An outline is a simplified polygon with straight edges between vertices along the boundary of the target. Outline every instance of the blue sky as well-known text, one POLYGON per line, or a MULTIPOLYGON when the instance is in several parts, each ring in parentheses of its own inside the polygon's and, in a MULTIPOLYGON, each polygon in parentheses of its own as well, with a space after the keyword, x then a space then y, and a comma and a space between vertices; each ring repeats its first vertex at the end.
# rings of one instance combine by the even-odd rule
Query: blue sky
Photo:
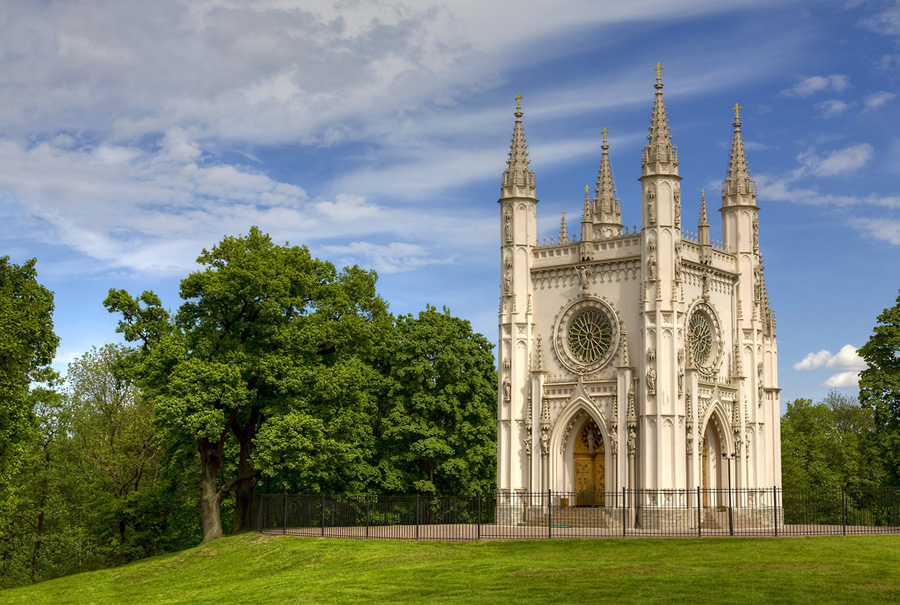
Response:
POLYGON ((548 237, 557 235, 560 211, 579 219, 584 185, 595 181, 603 127, 609 128, 611 160, 626 224, 639 223, 640 152, 649 124, 656 62, 663 63, 664 91, 674 143, 679 147, 685 227, 695 232, 701 188, 707 191, 714 240, 720 235, 719 192, 727 164, 734 104, 739 102, 751 175, 757 180, 761 238, 769 295, 777 317, 782 400, 823 396, 832 385, 855 395, 856 348, 868 339, 878 313, 895 301, 900 285, 900 97, 900 4, 892 2, 646 0, 630 1, 446 1, 74 1, 64 2, 5 2, 0 5, 0 250, 18 263, 36 256, 41 281, 55 291, 60 368, 92 346, 117 340, 115 320, 100 304, 110 287, 156 291, 172 309, 179 305, 178 286, 202 248, 257 225, 279 242, 308 245, 314 254, 340 265, 356 263, 379 272, 379 289, 395 313, 416 313, 430 303, 470 320, 476 329, 495 341, 499 275, 497 197, 513 125, 514 95, 522 93, 525 127, 539 200, 539 229, 548 237))

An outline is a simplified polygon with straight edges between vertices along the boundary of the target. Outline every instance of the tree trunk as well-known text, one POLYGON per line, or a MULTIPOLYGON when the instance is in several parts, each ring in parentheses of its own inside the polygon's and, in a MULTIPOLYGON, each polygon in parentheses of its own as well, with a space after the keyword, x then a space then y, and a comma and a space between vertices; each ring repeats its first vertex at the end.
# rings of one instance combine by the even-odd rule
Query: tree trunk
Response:
POLYGON ((239 480, 234 489, 235 501, 234 515, 232 529, 234 533, 246 529, 243 524, 249 497, 252 493, 255 471, 251 455, 254 449, 253 438, 256 435, 260 412, 259 408, 254 408, 251 412, 250 419, 245 431, 233 430, 240 443, 240 452, 237 473, 239 480))
POLYGON ((217 487, 217 474, 222 462, 221 452, 223 443, 220 441, 214 445, 205 439, 200 442, 199 447, 201 462, 201 517, 203 537, 202 542, 206 542, 221 537, 223 533, 221 523, 219 501, 217 487))

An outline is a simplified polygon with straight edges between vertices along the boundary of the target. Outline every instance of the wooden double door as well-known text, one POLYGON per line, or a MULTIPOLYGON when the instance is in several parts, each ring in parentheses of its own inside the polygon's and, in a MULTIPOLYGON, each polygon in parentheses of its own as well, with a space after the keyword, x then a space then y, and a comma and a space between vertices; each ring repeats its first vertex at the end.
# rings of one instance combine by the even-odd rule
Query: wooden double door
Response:
POLYGON ((605 450, 601 432, 594 420, 589 418, 581 426, 577 434, 574 446, 574 480, 575 506, 603 506, 605 502, 605 450))

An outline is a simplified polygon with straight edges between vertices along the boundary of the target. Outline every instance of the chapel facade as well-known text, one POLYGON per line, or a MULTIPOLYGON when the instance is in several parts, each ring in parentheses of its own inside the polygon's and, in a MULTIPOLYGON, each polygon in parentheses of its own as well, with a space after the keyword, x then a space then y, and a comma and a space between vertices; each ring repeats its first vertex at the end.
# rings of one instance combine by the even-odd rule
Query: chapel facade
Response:
POLYGON ((519 95, 508 163, 501 180, 501 286, 498 359, 498 491, 508 499, 528 493, 569 492, 574 504, 601 505, 605 494, 638 489, 636 508, 686 505, 697 489, 714 490, 730 487, 746 490, 745 504, 764 506, 774 487, 781 487, 780 424, 775 319, 768 300, 761 252, 755 182, 749 175, 736 104, 729 166, 721 189, 722 242, 711 242, 705 195, 702 191, 696 235, 684 230, 678 152, 671 140, 658 65, 648 142, 642 152, 640 200, 624 203, 625 212, 640 212, 640 227, 629 230, 622 222, 623 206, 616 194, 605 128, 599 171, 592 198, 586 186, 580 225, 567 224, 563 214, 558 240, 538 242, 535 173, 530 169, 519 95))

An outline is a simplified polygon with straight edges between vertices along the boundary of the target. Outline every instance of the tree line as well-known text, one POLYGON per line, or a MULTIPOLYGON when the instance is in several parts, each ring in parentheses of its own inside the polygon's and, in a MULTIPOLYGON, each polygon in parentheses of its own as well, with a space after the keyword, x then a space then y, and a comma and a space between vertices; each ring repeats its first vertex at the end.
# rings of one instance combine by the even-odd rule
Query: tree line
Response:
MULTIPOLYGON (((50 369, 58 341, 52 329, 53 296, 37 279, 34 259, 18 266, 0 257, 0 588, 113 565, 194 545, 238 529, 246 496, 252 492, 473 494, 495 488, 497 379, 491 344, 463 320, 429 306, 417 315, 393 316, 376 290, 376 274, 353 266, 339 270, 301 246, 278 245, 254 227, 246 236, 228 237, 198 258, 201 268, 181 281, 181 306, 170 312, 155 293, 111 290, 103 305, 119 317, 118 329, 126 343, 96 347, 71 364, 64 381, 50 369)), ((783 483, 787 488, 838 489, 843 485, 900 485, 900 299, 879 317, 871 340, 859 351, 870 367, 861 374, 859 400, 833 392, 818 404, 804 398, 788 403, 782 422, 783 483)))
POLYGON ((338 271, 331 263, 314 258, 304 246, 276 245, 255 227, 244 237, 228 237, 198 258, 201 268, 181 281, 182 305, 170 313, 154 293, 111 290, 103 304, 120 318, 118 328, 127 345, 111 344, 92 350, 71 364, 64 383, 49 368, 57 342, 52 330, 52 295, 37 282, 33 261, 18 268, 4 258, 3 272, 21 279, 4 287, 2 319, 24 328, 3 336, 3 396, 0 438, 4 454, 0 490, 0 585, 8 586, 111 565, 194 545, 238 528, 245 499, 252 491, 322 493, 474 493, 494 488, 497 382, 491 343, 463 320, 429 306, 417 315, 393 316, 376 290, 376 274, 353 266, 338 271))

